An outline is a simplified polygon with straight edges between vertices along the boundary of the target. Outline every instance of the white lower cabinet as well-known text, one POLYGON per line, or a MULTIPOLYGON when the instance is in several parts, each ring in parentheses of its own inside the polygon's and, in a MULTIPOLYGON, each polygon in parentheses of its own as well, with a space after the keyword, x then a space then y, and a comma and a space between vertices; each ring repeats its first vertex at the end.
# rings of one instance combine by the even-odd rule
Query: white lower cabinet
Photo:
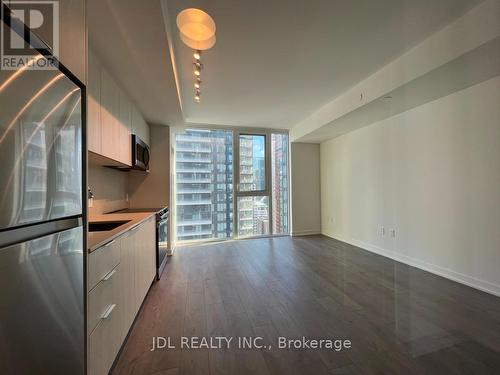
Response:
POLYGON ((120 241, 115 239, 109 242, 100 248, 90 254, 88 260, 89 266, 87 282, 89 291, 91 290, 107 276, 120 262, 121 253, 120 248, 120 241))
POLYGON ((148 291, 156 272, 156 266, 155 243, 151 243, 147 238, 155 237, 155 233, 156 227, 154 218, 150 218, 137 231, 137 233, 134 237, 135 274, 136 302, 136 309, 138 311, 148 291), (153 264, 151 260, 155 262, 153 264))
POLYGON ((105 245, 89 254, 89 267, 88 274, 92 276, 93 281, 89 283, 87 318, 88 344, 88 371, 89 375, 103 375, 108 374, 136 316, 154 278, 156 273, 155 242, 155 218, 151 217, 114 240, 110 245, 105 245), (120 264, 116 264, 118 258, 120 264), (96 280, 98 274, 100 279, 96 280))
MULTIPOLYGON (((119 264, 114 270, 113 279, 103 281, 89 295, 89 312, 99 312, 98 321, 96 326, 89 336, 89 373, 93 375, 104 375, 108 373, 120 348, 122 341, 121 334, 120 317, 123 313, 123 307, 119 303, 119 282, 121 272, 119 264), (110 299, 107 300, 102 298, 103 294, 110 299), (92 294, 99 294, 93 298, 92 294), (92 304, 97 302, 97 306, 92 304)), ((89 320, 95 321, 95 319, 89 315, 89 320)))
POLYGON ((135 290, 136 286, 135 254, 136 250, 135 245, 135 238, 138 237, 138 231, 140 226, 132 229, 122 236, 122 265, 124 272, 122 273, 120 301, 124 306, 124 312, 121 318, 121 336, 124 339, 128 333, 130 327, 134 320, 138 310, 137 307, 135 290))

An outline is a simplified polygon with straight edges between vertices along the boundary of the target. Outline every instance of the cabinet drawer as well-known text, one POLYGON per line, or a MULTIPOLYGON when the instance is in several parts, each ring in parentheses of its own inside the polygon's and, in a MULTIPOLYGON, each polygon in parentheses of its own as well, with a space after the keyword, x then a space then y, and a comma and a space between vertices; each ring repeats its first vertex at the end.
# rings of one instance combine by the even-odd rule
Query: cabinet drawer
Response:
MULTIPOLYGON (((88 295, 88 306, 87 329, 89 334, 93 331, 100 321, 104 319, 110 308, 117 308, 112 305, 118 305, 118 296, 120 272, 120 265, 118 265, 106 275, 88 295)), ((111 313, 115 313, 112 310, 111 313)))
POLYGON ((93 288, 120 262, 120 243, 119 239, 115 239, 89 254, 88 261, 88 288, 89 292, 93 288))
POLYGON ((121 342, 119 335, 120 333, 120 312, 121 306, 116 304, 114 308, 106 318, 101 319, 96 327, 89 337, 89 375, 107 375, 113 363, 120 348, 121 342))

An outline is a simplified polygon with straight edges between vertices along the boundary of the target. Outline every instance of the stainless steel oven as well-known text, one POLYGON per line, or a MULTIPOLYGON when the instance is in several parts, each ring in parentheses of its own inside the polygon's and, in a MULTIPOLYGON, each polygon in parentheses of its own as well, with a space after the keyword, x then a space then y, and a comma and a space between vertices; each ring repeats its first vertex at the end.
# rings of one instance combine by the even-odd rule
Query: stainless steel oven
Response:
POLYGON ((157 250, 157 278, 160 279, 162 273, 165 267, 168 255, 171 255, 169 248, 169 208, 164 208, 157 213, 157 250))

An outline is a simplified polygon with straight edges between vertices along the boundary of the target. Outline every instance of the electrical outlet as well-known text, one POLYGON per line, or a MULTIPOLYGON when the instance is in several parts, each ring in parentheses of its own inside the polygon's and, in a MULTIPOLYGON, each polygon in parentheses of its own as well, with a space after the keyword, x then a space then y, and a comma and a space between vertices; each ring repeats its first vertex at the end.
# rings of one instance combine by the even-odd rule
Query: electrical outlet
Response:
POLYGON ((334 222, 333 217, 329 217, 329 221, 332 225, 333 224, 333 220, 334 222))
POLYGON ((380 234, 381 236, 385 236, 385 228, 386 227, 382 226, 380 228, 380 234))
POLYGON ((396 237, 396 231, 395 229, 391 229, 390 232, 391 237, 394 238, 396 237))

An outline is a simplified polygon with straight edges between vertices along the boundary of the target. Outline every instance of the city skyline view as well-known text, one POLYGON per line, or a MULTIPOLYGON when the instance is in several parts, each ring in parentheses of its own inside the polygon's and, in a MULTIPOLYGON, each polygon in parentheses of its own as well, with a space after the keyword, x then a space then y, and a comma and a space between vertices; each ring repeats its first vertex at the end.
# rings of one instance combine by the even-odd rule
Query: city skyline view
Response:
POLYGON ((176 175, 176 236, 178 241, 186 241, 210 239, 222 239, 288 233, 288 135, 279 133, 266 135, 256 134, 240 134, 238 141, 239 158, 235 157, 233 147, 233 132, 226 130, 189 129, 175 136, 176 175), (234 186, 233 177, 234 165, 238 160, 239 186, 234 186), (266 162, 266 141, 270 143, 270 160, 266 162), (266 169, 266 164, 270 165, 270 174, 266 169), (233 226, 237 225, 237 234, 233 226))

